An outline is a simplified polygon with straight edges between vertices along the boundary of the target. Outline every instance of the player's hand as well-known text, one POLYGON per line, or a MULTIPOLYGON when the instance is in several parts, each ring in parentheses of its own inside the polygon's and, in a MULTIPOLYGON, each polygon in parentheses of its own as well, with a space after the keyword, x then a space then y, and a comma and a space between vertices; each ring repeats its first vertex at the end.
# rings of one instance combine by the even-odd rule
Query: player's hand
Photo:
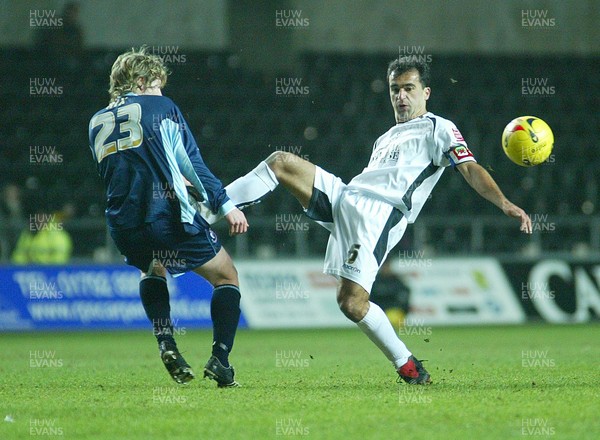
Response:
POLYGON ((203 198, 196 188, 194 187, 190 184, 191 185, 186 185, 186 189, 188 194, 188 199, 190 199, 191 197, 192 204, 198 203, 202 201, 204 199, 203 198))
POLYGON ((525 212, 525 211, 512 203, 508 201, 504 201, 502 209, 507 216, 515 218, 520 220, 521 224, 520 231, 528 234, 532 234, 532 223, 530 218, 525 212))
POLYGON ((225 218, 229 224, 229 235, 232 236, 242 234, 246 232, 249 226, 245 216, 239 209, 235 208, 225 216, 225 218))

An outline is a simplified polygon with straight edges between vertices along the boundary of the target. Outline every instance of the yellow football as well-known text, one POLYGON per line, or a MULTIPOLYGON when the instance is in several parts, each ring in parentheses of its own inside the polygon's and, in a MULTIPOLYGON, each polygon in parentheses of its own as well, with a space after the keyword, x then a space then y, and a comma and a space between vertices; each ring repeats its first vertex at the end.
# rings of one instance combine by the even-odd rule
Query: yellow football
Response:
POLYGON ((502 146, 509 159, 518 165, 528 167, 538 165, 548 160, 552 153, 554 142, 554 136, 552 131, 548 124, 541 119, 533 116, 522 116, 512 120, 505 128, 502 135, 502 146))

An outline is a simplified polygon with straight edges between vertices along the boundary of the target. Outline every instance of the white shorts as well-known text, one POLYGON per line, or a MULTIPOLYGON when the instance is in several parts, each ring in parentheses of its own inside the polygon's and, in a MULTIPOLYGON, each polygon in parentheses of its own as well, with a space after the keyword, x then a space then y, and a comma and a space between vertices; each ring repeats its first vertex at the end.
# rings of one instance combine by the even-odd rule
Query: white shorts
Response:
POLYGON ((330 231, 331 235, 329 239, 324 262, 324 272, 333 275, 337 278, 342 277, 358 283, 369 293, 378 271, 389 252, 401 239, 407 227, 407 221, 402 212, 385 202, 347 188, 341 179, 317 166, 313 192, 306 215, 330 231))

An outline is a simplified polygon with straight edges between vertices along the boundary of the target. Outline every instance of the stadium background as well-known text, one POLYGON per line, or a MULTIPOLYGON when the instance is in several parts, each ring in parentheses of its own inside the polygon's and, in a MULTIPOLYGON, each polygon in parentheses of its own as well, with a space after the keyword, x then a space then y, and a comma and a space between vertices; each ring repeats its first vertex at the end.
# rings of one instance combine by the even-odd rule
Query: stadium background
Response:
MULTIPOLYGON (((472 438, 499 439, 548 436, 556 438, 598 438, 598 318, 600 314, 600 217, 598 209, 600 45, 600 5, 597 1, 359 0, 176 0, 80 0, 74 7, 64 0, 0 0, 0 420, 0 439, 52 435, 74 438, 268 438, 294 434, 318 438, 472 438), (89 150, 87 134, 90 115, 107 104, 108 72, 119 52, 144 44, 163 57, 173 72, 165 91, 182 109, 210 168, 227 184, 277 149, 299 154, 348 180, 363 169, 375 139, 394 123, 385 84, 386 63, 401 54, 425 57, 432 66, 432 95, 427 108, 455 122, 481 164, 487 168, 511 200, 524 207, 534 220, 534 235, 519 234, 517 224, 474 193, 457 173, 447 169, 419 218, 390 257, 392 270, 403 276, 412 296, 408 320, 398 331, 414 353, 426 359, 435 384, 427 389, 398 385, 380 353, 336 308, 333 280, 320 274, 326 232, 303 216, 296 202, 281 189, 248 210, 251 232, 231 240, 219 224, 217 231, 234 258, 241 277, 243 315, 232 358, 242 387, 230 394, 216 392, 213 382, 197 380, 190 387, 175 387, 162 368, 138 295, 139 273, 123 263, 106 232, 103 189, 89 150), (548 163, 529 169, 514 166, 503 154, 499 137, 508 120, 527 113, 543 118, 553 127, 556 143, 548 163), (15 253, 19 237, 51 233, 27 252, 15 253)), ((172 309, 178 342, 198 374, 210 350, 210 287, 190 273, 171 283, 172 309)))
MULTIPOLYGON (((530 237, 518 233, 516 224, 474 193, 463 180, 447 170, 421 214, 390 258, 406 270, 430 266, 440 258, 460 265, 460 258, 494 257, 510 280, 513 291, 530 317, 540 317, 529 292, 560 304, 566 312, 559 320, 589 320, 599 316, 598 281, 594 267, 600 254, 600 218, 598 214, 598 122, 599 54, 598 3, 593 1, 508 1, 489 4, 477 1, 362 1, 179 1, 172 6, 160 1, 79 1, 70 17, 67 1, 2 1, 1 73, 0 184, 2 188, 0 257, 6 276, 26 299, 19 307, 62 295, 58 269, 40 269, 34 264, 62 262, 62 257, 36 260, 36 249, 22 259, 14 257, 20 235, 49 227, 67 232, 73 244, 66 271, 85 265, 96 270, 121 264, 121 258, 105 231, 103 190, 88 148, 87 125, 91 115, 107 103, 108 71, 118 52, 147 43, 173 70, 164 93, 180 105, 212 171, 228 184, 276 149, 297 153, 348 180, 366 164, 373 141, 394 122, 385 83, 386 64, 400 54, 423 57, 432 64, 432 95, 427 108, 456 122, 480 163, 488 169, 510 199, 527 210, 533 218, 535 233, 530 237), (499 142, 502 129, 513 117, 532 113, 548 122, 555 132, 555 149, 547 164, 529 169, 517 167, 504 156, 499 142), (529 275, 536 264, 549 260, 563 266, 549 270, 545 285, 532 286, 529 275), (13 271, 31 267, 45 272, 42 278, 29 278, 29 299, 23 278, 18 284, 13 271), (593 291, 578 306, 576 281, 593 291)), ((287 258, 289 266, 319 261, 325 247, 326 231, 302 217, 295 200, 281 189, 247 212, 252 226, 248 234, 232 239, 217 225, 222 241, 238 261, 251 263, 287 258)), ((5 288, 7 296, 19 291, 5 288)))

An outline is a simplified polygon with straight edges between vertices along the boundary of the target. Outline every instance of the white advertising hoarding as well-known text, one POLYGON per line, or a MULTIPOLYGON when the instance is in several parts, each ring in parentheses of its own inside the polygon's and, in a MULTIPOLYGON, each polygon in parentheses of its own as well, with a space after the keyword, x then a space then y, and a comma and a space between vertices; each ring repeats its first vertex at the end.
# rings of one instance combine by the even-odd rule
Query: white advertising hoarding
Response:
MULTIPOLYGON (((413 259, 394 262, 393 266, 411 288, 411 310, 407 318, 408 322, 431 325, 490 324, 522 323, 526 317, 500 264, 494 258, 456 258, 452 259, 413 259)), ((322 273, 322 260, 269 260, 264 261, 238 261, 236 265, 239 273, 242 293, 242 310, 250 328, 278 328, 337 327, 353 325, 338 308, 336 298, 336 279, 322 273)))
POLYGON ((526 316, 507 277, 498 261, 492 258, 449 258, 429 259, 421 258, 419 259, 400 260, 392 266, 404 279, 411 289, 410 312, 406 320, 430 325, 485 324, 510 324, 525 322, 526 316))
POLYGON ((270 260, 268 261, 249 262, 239 261, 235 263, 239 274, 242 295, 241 308, 250 328, 284 328, 337 327, 354 325, 339 310, 336 299, 336 279, 322 273, 322 263, 317 260, 270 260))

